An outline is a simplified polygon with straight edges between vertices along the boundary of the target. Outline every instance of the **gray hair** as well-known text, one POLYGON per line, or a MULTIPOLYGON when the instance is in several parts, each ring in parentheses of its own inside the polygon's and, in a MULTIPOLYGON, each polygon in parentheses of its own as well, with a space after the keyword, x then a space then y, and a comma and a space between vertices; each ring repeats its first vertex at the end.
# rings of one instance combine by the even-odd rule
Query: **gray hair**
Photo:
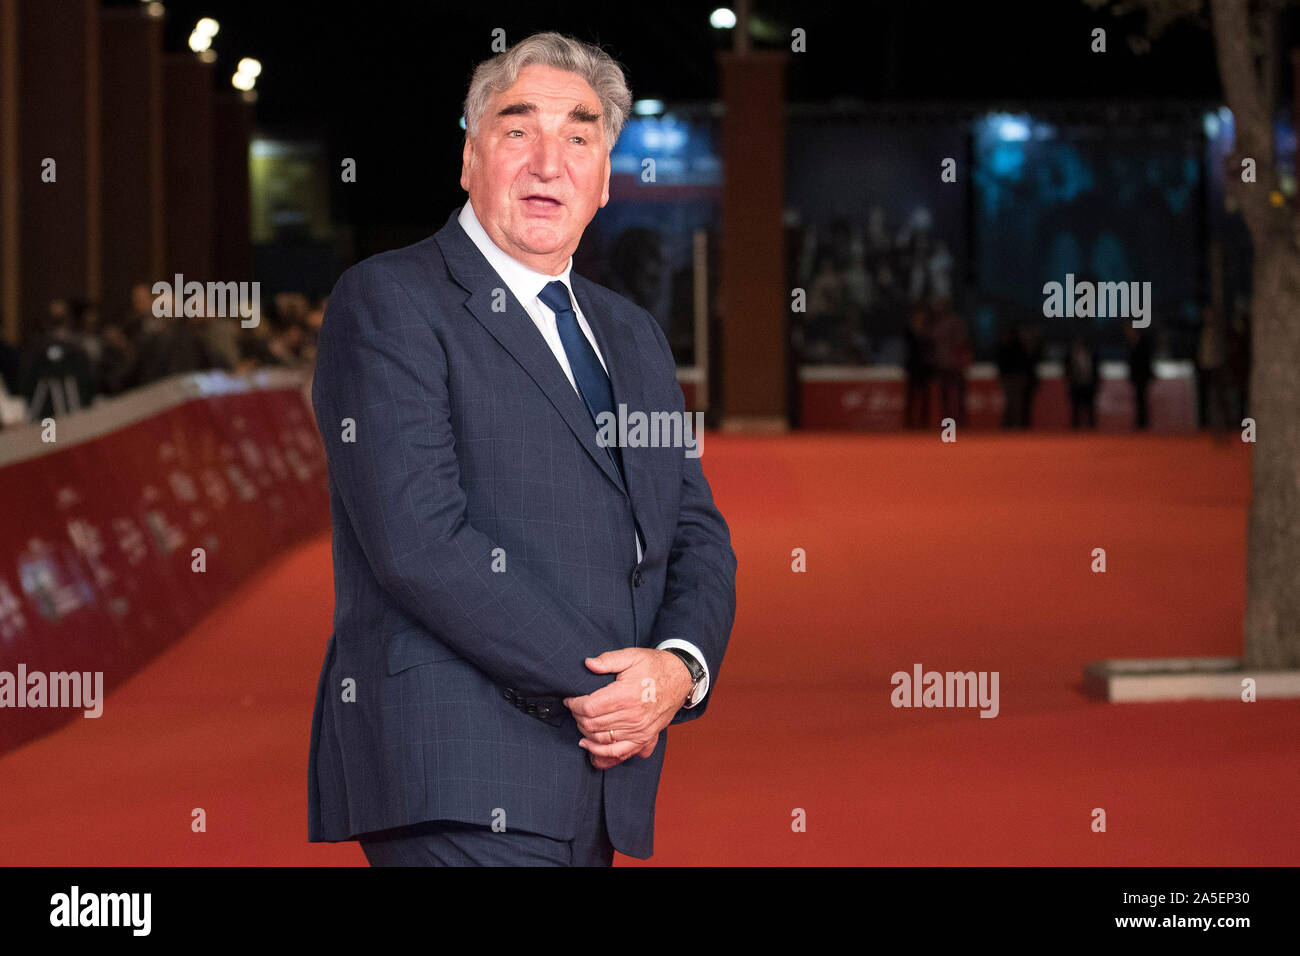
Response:
POLYGON ((555 32, 543 32, 526 37, 502 53, 480 63, 474 71, 464 105, 467 136, 476 136, 490 98, 512 86, 523 68, 534 65, 548 66, 577 74, 594 90, 600 102, 607 145, 611 151, 621 132, 631 108, 632 98, 620 64, 598 47, 555 32))

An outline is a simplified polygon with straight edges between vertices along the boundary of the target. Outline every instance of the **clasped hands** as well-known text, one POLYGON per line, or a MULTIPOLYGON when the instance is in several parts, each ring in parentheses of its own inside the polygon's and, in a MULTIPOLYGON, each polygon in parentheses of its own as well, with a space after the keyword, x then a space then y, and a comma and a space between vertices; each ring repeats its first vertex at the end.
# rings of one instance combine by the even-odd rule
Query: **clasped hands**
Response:
POLYGON ((599 770, 609 769, 634 755, 647 759, 655 749, 660 731, 669 725, 691 691, 692 681, 689 670, 681 659, 671 652, 648 648, 626 648, 607 652, 585 661, 589 670, 599 674, 616 673, 616 679, 601 689, 585 696, 564 698, 563 703, 572 713, 583 736, 578 744, 589 752, 592 764, 599 770))

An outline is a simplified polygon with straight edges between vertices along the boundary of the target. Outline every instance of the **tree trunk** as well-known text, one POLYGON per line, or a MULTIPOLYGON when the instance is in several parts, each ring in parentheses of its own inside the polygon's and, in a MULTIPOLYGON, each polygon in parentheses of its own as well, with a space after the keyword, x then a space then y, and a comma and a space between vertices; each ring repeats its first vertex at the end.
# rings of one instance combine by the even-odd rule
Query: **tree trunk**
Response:
POLYGON ((1220 75, 1228 105, 1234 116, 1235 144, 1226 182, 1238 201, 1251 238, 1254 256, 1252 302, 1252 361, 1249 416, 1256 422, 1256 440, 1252 448, 1252 493, 1248 522, 1243 661, 1247 669, 1300 669, 1300 218, 1281 199, 1275 160, 1273 120, 1280 45, 1280 8, 1241 0, 1212 0, 1210 8, 1220 75), (1240 162, 1247 157, 1257 162, 1256 182, 1240 181, 1240 162))
POLYGON ((1249 669, 1300 669, 1300 255, 1287 233, 1279 231, 1255 244, 1252 303, 1252 366, 1249 415, 1256 421, 1257 435, 1252 450, 1252 485, 1247 544, 1247 604, 1244 624, 1245 666, 1249 669))

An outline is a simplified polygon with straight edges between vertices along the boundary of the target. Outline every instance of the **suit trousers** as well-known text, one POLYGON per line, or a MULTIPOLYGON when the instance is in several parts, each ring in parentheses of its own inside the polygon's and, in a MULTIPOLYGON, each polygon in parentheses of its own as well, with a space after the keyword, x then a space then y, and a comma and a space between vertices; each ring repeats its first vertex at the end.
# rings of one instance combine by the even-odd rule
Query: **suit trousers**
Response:
POLYGON ((534 833, 509 830, 507 814, 505 829, 497 832, 489 825, 437 820, 361 835, 358 840, 371 866, 611 866, 614 852, 605 824, 603 789, 604 773, 590 768, 579 796, 578 831, 573 840, 561 840, 534 833))

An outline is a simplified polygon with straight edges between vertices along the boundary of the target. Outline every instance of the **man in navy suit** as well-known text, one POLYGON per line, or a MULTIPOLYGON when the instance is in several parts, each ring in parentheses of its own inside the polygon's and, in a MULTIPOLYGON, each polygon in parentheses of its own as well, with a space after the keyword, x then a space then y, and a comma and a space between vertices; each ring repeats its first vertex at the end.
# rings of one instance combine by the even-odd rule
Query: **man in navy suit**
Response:
POLYGON ((659 323, 643 308, 571 272, 572 254, 593 214, 608 201, 611 152, 632 102, 620 66, 599 49, 554 33, 531 36, 476 68, 468 93, 461 183, 470 200, 430 239, 365 260, 344 272, 330 297, 320 334, 312 401, 329 458, 335 589, 334 624, 318 686, 309 757, 309 838, 314 842, 358 839, 373 865, 468 864, 610 865, 614 850, 645 859, 653 852, 654 805, 669 725, 702 716, 734 623, 736 558, 694 448, 653 441, 610 443, 610 415, 640 412, 662 423, 686 418, 672 357, 659 323))

